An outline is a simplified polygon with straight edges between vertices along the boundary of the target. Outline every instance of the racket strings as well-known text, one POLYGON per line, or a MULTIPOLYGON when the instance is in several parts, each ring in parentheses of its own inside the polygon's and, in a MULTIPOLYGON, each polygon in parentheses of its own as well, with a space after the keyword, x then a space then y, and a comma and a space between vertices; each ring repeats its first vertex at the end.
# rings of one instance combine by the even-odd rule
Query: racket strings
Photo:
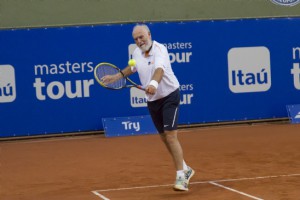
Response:
MULTIPOLYGON (((113 75, 119 73, 119 70, 110 66, 106 66, 104 65, 102 66, 97 68, 97 69, 96 73, 99 80, 103 79, 101 78, 107 75, 113 75)), ((107 87, 117 89, 124 87, 126 84, 126 80, 127 79, 123 78, 111 83, 107 84, 101 83, 107 87)))

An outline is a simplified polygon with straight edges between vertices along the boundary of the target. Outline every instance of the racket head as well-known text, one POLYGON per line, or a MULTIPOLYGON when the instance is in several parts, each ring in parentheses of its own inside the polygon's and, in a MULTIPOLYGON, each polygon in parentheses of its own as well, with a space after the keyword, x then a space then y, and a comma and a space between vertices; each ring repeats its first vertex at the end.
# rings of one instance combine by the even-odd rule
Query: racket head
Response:
POLYGON ((117 67, 114 64, 104 62, 97 65, 94 70, 94 76, 98 83, 103 87, 110 89, 114 89, 116 90, 124 88, 126 85, 126 79, 124 78, 120 79, 115 82, 109 84, 105 84, 102 82, 102 78, 107 75, 114 75, 121 72, 121 70, 117 67))

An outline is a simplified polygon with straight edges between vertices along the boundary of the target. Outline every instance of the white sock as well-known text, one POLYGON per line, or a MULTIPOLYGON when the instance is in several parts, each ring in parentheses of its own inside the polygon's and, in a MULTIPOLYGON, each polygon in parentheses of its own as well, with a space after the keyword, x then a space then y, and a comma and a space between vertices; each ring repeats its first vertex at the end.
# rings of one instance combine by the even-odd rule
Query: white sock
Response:
POLYGON ((186 164, 184 160, 183 161, 183 170, 188 170, 188 166, 186 164))
POLYGON ((184 177, 185 173, 184 175, 184 170, 180 170, 176 171, 177 176, 176 174, 177 178, 180 177, 184 177))

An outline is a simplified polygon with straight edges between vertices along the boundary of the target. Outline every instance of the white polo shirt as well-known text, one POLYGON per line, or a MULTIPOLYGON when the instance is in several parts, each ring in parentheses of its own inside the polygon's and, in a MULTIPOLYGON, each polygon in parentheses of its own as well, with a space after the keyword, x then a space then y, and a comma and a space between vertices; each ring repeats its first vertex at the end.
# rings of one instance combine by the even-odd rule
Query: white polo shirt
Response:
POLYGON ((170 60, 167 48, 163 45, 155 41, 153 41, 152 47, 149 53, 149 56, 145 58, 145 54, 137 47, 133 53, 133 57, 136 61, 136 66, 131 70, 137 71, 139 75, 140 81, 143 87, 147 87, 152 79, 154 73, 157 68, 161 68, 165 71, 161 81, 158 86, 156 94, 152 95, 146 95, 147 101, 152 101, 160 99, 167 96, 178 88, 179 88, 179 83, 171 67, 170 60))

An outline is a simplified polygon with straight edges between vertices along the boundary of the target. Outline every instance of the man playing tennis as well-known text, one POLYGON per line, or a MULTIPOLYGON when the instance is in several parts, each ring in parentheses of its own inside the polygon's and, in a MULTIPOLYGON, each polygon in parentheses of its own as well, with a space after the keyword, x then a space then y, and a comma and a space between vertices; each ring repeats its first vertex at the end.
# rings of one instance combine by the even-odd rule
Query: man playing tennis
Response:
POLYGON ((138 48, 136 48, 133 54, 133 59, 137 61, 135 66, 128 66, 122 70, 122 73, 118 73, 114 75, 108 75, 102 78, 103 83, 107 84, 112 83, 122 78, 130 75, 137 71, 141 82, 145 90, 148 102, 147 103, 148 108, 153 121, 162 139, 173 159, 177 171, 176 176, 176 180, 173 188, 177 191, 187 191, 190 179, 196 172, 186 164, 183 158, 183 151, 177 136, 178 111, 180 100, 179 83, 171 67, 169 55, 166 47, 158 42, 152 40, 150 31, 147 25, 139 24, 133 28, 132 36, 138 48))

